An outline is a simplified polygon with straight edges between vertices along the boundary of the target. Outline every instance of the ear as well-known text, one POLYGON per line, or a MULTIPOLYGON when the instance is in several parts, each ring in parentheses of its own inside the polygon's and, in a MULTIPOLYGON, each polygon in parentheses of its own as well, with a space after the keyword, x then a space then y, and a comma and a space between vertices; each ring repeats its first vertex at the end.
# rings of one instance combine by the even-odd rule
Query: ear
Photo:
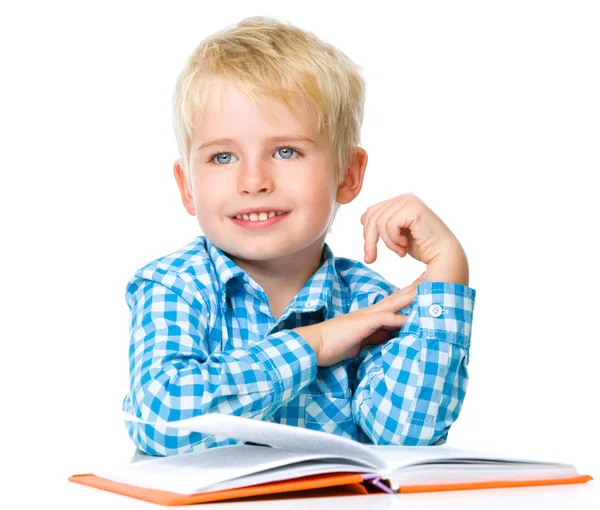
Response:
POLYGON ((195 209, 194 205, 192 192, 188 185, 188 181, 183 170, 180 165, 179 160, 176 160, 174 166, 174 176, 178 186, 183 204, 186 210, 190 215, 195 216, 195 209))
POLYGON ((364 149, 360 147, 354 147, 351 160, 346 172, 343 182, 339 185, 336 198, 336 201, 341 204, 345 204, 351 202, 359 193, 362 187, 368 159, 368 155, 364 149))

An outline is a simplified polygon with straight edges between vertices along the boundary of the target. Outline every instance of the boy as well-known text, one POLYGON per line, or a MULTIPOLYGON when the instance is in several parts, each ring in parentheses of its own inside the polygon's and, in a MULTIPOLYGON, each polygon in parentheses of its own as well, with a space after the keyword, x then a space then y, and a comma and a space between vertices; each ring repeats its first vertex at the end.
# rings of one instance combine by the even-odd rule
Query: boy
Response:
MULTIPOLYGON (((459 412, 466 392, 468 355, 475 290, 468 286, 468 262, 460 243, 439 217, 414 195, 404 194, 370 207, 363 216, 366 263, 375 261, 378 237, 403 258, 407 253, 428 266, 423 276, 401 291, 361 262, 334 256, 325 239, 340 204, 349 203, 361 192, 368 154, 359 147, 365 89, 358 67, 346 55, 307 32, 269 18, 249 18, 202 41, 179 76, 173 100, 175 131, 181 158, 175 162, 174 173, 186 211, 196 217, 203 233, 180 250, 144 265, 128 282, 126 296, 132 315, 130 333, 130 389, 122 409, 145 420, 178 420, 205 413, 220 412, 325 431, 368 443, 413 445, 442 444, 459 412)), ((164 426, 125 422, 135 446, 149 454, 163 456, 237 443, 236 439, 176 430, 164 426)))

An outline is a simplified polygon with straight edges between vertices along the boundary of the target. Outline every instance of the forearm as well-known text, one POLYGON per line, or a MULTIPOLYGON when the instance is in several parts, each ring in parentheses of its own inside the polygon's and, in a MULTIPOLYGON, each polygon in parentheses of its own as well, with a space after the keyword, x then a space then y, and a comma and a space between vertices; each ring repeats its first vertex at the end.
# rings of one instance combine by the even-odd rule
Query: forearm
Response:
POLYGON ((375 444, 388 445, 422 446, 439 444, 445 440, 449 428, 459 415, 466 390, 468 378, 466 367, 466 351, 463 347, 435 340, 421 339, 414 335, 401 338, 395 338, 384 345, 380 354, 367 361, 368 369, 362 372, 363 376, 356 390, 353 401, 353 418, 375 444))
POLYGON ((469 285, 469 270, 467 256, 461 244, 456 240, 443 252, 428 264, 425 272, 424 279, 433 282, 449 282, 456 283, 467 286, 469 285))
POLYGON ((396 336, 384 344, 370 348, 360 366, 357 374, 358 384, 353 400, 353 417, 375 444, 420 445, 438 444, 445 440, 449 427, 458 417, 466 390, 468 377, 467 368, 473 308, 476 291, 472 288, 451 282, 424 282, 419 284, 417 295, 408 313, 408 319, 396 336))
POLYGON ((319 349, 321 342, 321 330, 320 332, 321 323, 317 323, 307 326, 297 327, 292 330, 301 336, 304 340, 312 349, 314 351, 318 360, 319 349))
MULTIPOLYGON (((265 420, 275 413, 284 402, 293 398, 316 376, 316 357, 301 339, 288 330, 282 330, 249 347, 214 353, 202 361, 192 353, 184 353, 180 346, 179 352, 160 356, 148 354, 146 361, 142 358, 134 362, 131 393, 124 403, 125 410, 139 417, 153 421, 157 419, 169 421, 215 412, 265 420)), ((231 442, 216 442, 211 435, 185 432, 180 435, 176 430, 137 424, 131 427, 130 435, 139 448, 153 455, 169 455, 186 452, 201 444, 205 447, 220 446, 231 442)))

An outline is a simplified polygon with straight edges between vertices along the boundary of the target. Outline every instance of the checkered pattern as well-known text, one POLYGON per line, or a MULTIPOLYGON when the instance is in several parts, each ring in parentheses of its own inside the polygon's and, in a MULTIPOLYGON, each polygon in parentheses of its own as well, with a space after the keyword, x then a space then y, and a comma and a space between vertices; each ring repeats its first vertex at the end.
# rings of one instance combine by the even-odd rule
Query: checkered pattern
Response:
MULTIPOLYGON (((188 245, 139 269, 126 285, 126 299, 131 311, 129 358, 130 362, 130 390, 123 402, 123 410, 145 420, 178 420, 213 411, 325 431, 365 443, 411 445, 441 444, 446 440, 448 430, 459 414, 467 386, 467 367, 475 289, 456 283, 426 281, 419 284, 414 302, 399 312, 409 316, 403 327, 388 342, 363 349, 358 357, 330 367, 317 367, 315 352, 292 328, 317 323, 373 304, 399 289, 361 262, 335 256, 325 243, 320 267, 275 322, 263 289, 205 236, 198 236, 188 245)), ((152 455, 172 455, 204 448, 241 443, 236 439, 173 429, 165 426, 125 422, 135 446, 152 455)))

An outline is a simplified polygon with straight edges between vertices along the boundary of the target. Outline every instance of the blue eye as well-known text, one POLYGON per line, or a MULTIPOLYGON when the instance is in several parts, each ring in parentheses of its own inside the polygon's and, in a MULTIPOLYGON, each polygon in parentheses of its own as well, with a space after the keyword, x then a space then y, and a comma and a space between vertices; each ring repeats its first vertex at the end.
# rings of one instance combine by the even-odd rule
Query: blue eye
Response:
MULTIPOLYGON (((298 150, 288 146, 284 146, 277 149, 274 154, 279 154, 281 157, 274 159, 290 160, 294 160, 303 157, 303 153, 298 150), (297 153, 297 157, 293 158, 293 153, 297 153)), ((219 152, 211 155, 208 160, 209 163, 213 163, 220 166, 228 164, 232 162, 231 159, 232 157, 236 158, 231 153, 225 152, 219 152)))
POLYGON ((222 164, 226 164, 230 162, 231 158, 231 157, 235 157, 232 154, 223 152, 222 153, 218 153, 211 156, 210 160, 211 162, 216 159, 220 162, 217 163, 218 165, 222 164))
POLYGON ((280 159, 291 159, 293 151, 294 152, 296 152, 293 148, 289 147, 280 147, 275 153, 275 154, 279 153, 280 154, 286 154, 280 159), (287 151, 283 153, 279 151, 281 151, 287 151))

